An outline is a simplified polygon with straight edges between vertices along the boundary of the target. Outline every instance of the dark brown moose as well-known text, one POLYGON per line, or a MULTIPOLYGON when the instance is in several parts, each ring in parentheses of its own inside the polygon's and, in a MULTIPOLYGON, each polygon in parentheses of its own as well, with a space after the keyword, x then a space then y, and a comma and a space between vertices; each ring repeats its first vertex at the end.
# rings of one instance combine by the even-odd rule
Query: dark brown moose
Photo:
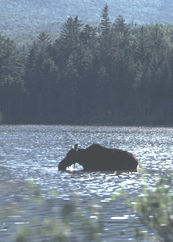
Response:
POLYGON ((73 164, 77 163, 83 166, 85 172, 86 171, 137 171, 138 161, 134 156, 134 155, 126 151, 125 151, 118 149, 114 149, 106 148, 97 144, 94 144, 90 146, 86 149, 78 149, 78 145, 76 144, 67 154, 65 158, 59 163, 58 168, 61 171, 65 171, 67 167, 72 165, 73 164))

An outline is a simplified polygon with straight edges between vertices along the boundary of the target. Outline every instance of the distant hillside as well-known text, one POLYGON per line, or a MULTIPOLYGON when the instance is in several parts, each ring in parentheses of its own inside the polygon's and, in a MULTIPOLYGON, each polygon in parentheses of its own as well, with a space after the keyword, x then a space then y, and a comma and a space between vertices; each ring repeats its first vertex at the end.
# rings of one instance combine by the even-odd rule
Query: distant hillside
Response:
MULTIPOLYGON (((18 36, 22 37, 24 35, 26 39, 26 35, 33 36, 37 32, 45 30, 49 30, 50 32, 54 32, 58 31, 60 25, 66 20, 68 16, 74 16, 78 15, 80 19, 86 22, 93 23, 98 23, 100 20, 101 11, 105 4, 105 0, 0 0, 0 32, 7 34, 11 36, 18 36)), ((109 0, 107 2, 109 6, 110 13, 110 17, 113 21, 118 15, 123 15, 126 21, 133 21, 139 23, 173 23, 173 0, 109 0)))

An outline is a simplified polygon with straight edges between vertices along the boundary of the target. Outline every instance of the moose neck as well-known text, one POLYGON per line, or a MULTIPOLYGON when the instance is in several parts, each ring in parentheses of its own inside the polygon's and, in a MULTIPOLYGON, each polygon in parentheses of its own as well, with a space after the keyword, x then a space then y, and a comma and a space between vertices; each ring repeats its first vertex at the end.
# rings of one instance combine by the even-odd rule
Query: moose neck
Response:
POLYGON ((84 167, 85 159, 85 150, 83 149, 78 149, 77 154, 77 163, 78 163, 84 167))

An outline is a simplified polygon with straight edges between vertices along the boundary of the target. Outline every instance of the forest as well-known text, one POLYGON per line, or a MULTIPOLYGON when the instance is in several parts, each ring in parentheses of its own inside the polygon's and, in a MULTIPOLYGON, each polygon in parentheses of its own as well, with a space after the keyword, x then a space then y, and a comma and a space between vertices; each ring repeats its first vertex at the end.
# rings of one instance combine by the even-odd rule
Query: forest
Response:
POLYGON ((66 19, 70 16, 74 17, 77 16, 86 24, 97 25, 100 21, 100 13, 106 2, 108 3, 110 8, 109 15, 112 22, 119 15, 121 15, 125 18, 127 22, 134 22, 139 24, 152 23, 173 23, 173 0, 151 0, 153 1, 145 0, 111 0, 107 1, 103 0, 31 0, 0 0, 0 32, 12 38, 18 42, 18 44, 29 44, 39 32, 46 31, 52 38, 56 37, 66 19))
POLYGON ((151 24, 137 25, 133 23, 128 24, 122 16, 118 16, 114 22, 110 21, 107 3, 102 11, 101 20, 98 26, 86 24, 80 21, 78 17, 69 17, 64 24, 57 38, 53 41, 46 32, 41 32, 32 43, 29 49, 21 48, 19 49, 16 42, 8 37, 1 34, 0 37, 0 123, 5 124, 79 124, 124 125, 173 125, 173 25, 167 24, 151 24))

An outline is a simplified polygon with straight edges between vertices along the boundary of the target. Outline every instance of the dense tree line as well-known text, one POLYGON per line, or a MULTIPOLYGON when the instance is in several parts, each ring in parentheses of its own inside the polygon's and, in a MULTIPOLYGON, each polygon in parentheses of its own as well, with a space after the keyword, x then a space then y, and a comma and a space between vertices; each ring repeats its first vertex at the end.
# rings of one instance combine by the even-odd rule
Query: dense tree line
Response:
POLYGON ((166 25, 154 24, 138 26, 134 24, 127 24, 121 15, 112 23, 109 18, 108 7, 106 4, 102 12, 101 22, 98 27, 83 24, 77 17, 73 18, 69 17, 65 23, 63 28, 59 36, 55 41, 51 41, 48 34, 44 33, 40 33, 38 37, 33 43, 29 51, 25 52, 17 49, 13 41, 0 35, 0 116, 1 122, 8 123, 58 123, 83 124, 173 124, 173 25, 166 25))

